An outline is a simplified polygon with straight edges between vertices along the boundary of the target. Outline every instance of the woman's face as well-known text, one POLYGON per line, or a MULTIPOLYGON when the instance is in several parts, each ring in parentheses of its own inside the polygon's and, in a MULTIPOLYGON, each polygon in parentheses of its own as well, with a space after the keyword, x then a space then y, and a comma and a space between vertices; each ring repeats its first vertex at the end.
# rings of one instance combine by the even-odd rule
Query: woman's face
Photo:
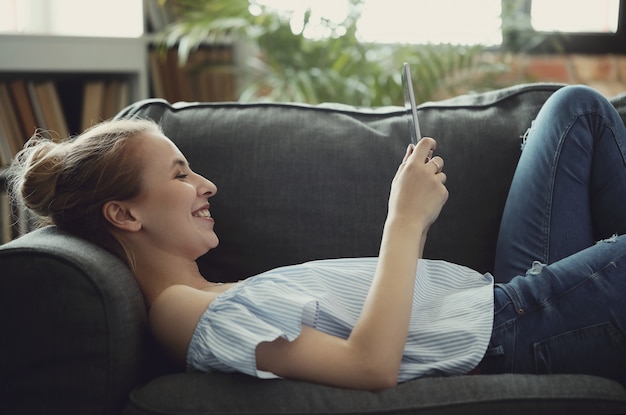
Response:
POLYGON ((142 192, 130 201, 133 215, 140 221, 143 234, 147 236, 148 242, 158 249, 168 253, 195 259, 218 245, 219 241, 214 231, 214 221, 210 215, 208 199, 217 193, 217 188, 212 182, 192 171, 186 159, 176 146, 167 138, 161 135, 146 134, 140 138, 135 148, 143 164, 142 192))

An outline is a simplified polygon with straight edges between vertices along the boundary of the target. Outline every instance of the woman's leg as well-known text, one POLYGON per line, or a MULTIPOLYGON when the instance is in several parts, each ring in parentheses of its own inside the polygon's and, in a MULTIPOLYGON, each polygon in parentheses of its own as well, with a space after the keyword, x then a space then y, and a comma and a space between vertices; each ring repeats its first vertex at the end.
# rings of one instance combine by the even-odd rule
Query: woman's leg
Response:
POLYGON ((533 272, 515 278, 507 284, 499 284, 495 289, 495 303, 494 326, 489 349, 481 365, 481 373, 567 373, 595 375, 610 378, 626 383, 626 234, 602 241, 584 250, 552 264, 539 267, 533 272))
POLYGON ((564 88, 554 93, 540 111, 529 132, 508 196, 499 234, 494 272, 497 281, 503 282, 523 273, 534 263, 550 264, 592 245, 598 240, 607 238, 614 234, 626 234, 626 129, 619 115, 606 99, 590 88, 577 86, 564 88))
POLYGON ((626 228, 626 130, 619 116, 605 99, 591 89, 583 87, 569 87, 558 91, 546 102, 532 128, 517 169, 505 210, 498 247, 496 277, 512 281, 496 286, 494 326, 490 347, 482 366, 483 373, 580 373, 598 375, 625 381, 626 363, 626 235, 612 237, 613 234, 623 234, 626 228))

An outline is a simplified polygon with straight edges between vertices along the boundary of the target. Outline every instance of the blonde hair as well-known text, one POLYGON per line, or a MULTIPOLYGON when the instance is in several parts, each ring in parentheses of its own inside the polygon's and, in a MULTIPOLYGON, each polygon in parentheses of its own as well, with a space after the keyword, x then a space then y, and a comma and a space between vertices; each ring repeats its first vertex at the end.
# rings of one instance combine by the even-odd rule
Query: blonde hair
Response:
POLYGON ((141 187, 142 163, 133 148, 133 138, 146 134, 162 134, 162 130, 154 121, 141 119, 124 119, 103 122, 92 127, 79 136, 58 142, 36 133, 14 159, 8 171, 9 187, 13 203, 31 210, 41 219, 43 224, 54 224, 60 229, 94 243, 114 253, 132 267, 131 254, 122 243, 113 236, 109 222, 103 217, 102 208, 105 203, 112 200, 127 200, 139 194, 141 187))

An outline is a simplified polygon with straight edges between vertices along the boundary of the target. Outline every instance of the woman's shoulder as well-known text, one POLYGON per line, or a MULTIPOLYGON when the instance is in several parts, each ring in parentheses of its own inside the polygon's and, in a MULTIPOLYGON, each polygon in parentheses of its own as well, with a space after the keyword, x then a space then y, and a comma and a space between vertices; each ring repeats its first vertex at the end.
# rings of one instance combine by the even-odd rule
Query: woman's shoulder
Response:
POLYGON ((162 291, 152 303, 148 315, 150 327, 155 338, 178 363, 184 365, 189 343, 199 319, 218 294, 204 291, 185 285, 172 285, 162 291))

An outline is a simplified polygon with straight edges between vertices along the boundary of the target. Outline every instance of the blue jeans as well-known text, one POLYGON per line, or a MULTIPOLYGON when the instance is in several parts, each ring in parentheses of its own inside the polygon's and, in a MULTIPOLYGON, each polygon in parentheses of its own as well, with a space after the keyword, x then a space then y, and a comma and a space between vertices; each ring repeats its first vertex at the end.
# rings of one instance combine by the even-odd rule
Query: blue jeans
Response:
POLYGON ((626 381, 626 234, 626 129, 619 115, 607 100, 590 88, 578 86, 560 89, 545 103, 528 133, 505 207, 497 247, 494 274, 496 278, 494 328, 488 351, 481 365, 481 373, 585 373, 626 381))

